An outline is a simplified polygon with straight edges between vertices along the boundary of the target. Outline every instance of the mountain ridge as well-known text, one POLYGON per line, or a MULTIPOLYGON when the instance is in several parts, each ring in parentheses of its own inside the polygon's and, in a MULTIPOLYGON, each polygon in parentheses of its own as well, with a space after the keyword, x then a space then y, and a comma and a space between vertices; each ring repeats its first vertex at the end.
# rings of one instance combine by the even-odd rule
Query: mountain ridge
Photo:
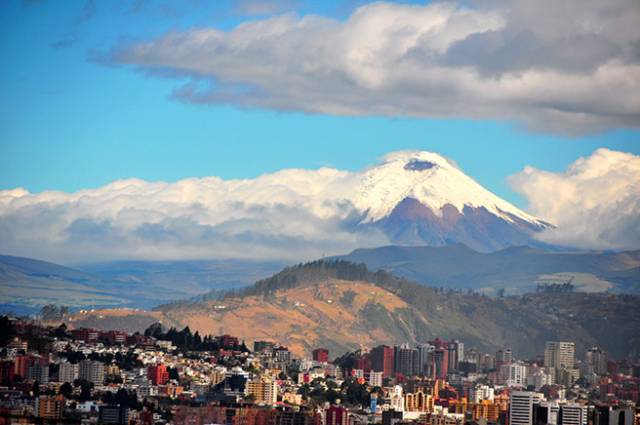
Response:
POLYGON ((316 346, 325 346, 334 351, 348 351, 362 346, 408 342, 423 342, 436 337, 457 338, 471 345, 488 351, 511 346, 521 356, 535 356, 547 340, 573 340, 579 351, 598 344, 620 359, 640 351, 640 338, 636 332, 640 325, 640 311, 636 308, 640 297, 605 293, 538 293, 519 296, 492 298, 477 293, 430 288, 383 271, 371 272, 363 265, 341 260, 322 260, 290 267, 238 293, 229 294, 221 299, 202 302, 166 305, 149 312, 117 313, 113 322, 108 312, 75 315, 70 323, 76 326, 91 326, 107 328, 116 323, 139 323, 145 326, 160 320, 164 326, 189 327, 203 334, 225 332, 249 341, 267 338, 289 346, 297 354, 308 354, 316 346))
POLYGON ((170 261, 163 262, 127 261, 83 265, 69 267, 47 261, 15 256, 0 255, 0 309, 19 314, 34 314, 43 306, 49 304, 64 305, 73 309, 108 308, 150 308, 170 301, 204 294, 213 289, 228 289, 249 284, 280 269, 283 264, 279 262, 251 262, 236 260, 170 261))
POLYGON ((490 253, 478 252, 463 244, 454 244, 444 247, 415 247, 390 245, 382 247, 357 249, 346 255, 332 257, 366 265, 372 269, 384 269, 394 274, 423 284, 440 287, 482 290, 493 295, 501 288, 512 294, 536 291, 537 284, 555 280, 572 280, 578 291, 608 291, 640 294, 640 250, 616 252, 582 251, 554 252, 526 246, 510 247, 490 253))

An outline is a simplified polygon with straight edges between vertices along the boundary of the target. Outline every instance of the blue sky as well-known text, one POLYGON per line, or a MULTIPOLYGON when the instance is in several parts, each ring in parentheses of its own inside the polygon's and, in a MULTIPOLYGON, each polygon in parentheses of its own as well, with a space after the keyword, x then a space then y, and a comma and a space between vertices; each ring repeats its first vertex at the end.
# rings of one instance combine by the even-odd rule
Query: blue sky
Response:
MULTIPOLYGON (((229 30, 245 20, 259 20, 265 16, 250 16, 233 2, 191 2, 188 12, 172 3, 141 2, 141 11, 126 2, 30 2, 8 1, 0 4, 0 48, 3 52, 0 70, 0 116, 0 189, 23 187, 33 192, 53 189, 67 191, 100 186, 117 179, 136 177, 148 180, 174 181, 186 177, 215 175, 225 178, 248 178, 284 168, 314 168, 326 166, 355 170, 375 163, 377 158, 393 150, 422 149, 438 152, 454 159, 465 171, 494 192, 522 206, 523 200, 509 188, 505 179, 527 165, 558 172, 581 156, 587 156, 600 147, 640 154, 637 130, 610 128, 605 131, 571 137, 540 131, 532 132, 511 121, 452 119, 341 116, 240 108, 225 104, 199 105, 178 101, 169 96, 182 80, 154 78, 131 67, 117 66, 96 59, 114 46, 159 37, 169 31, 183 31, 197 26, 229 30)), ((278 12, 293 8, 300 16, 311 13, 342 19, 351 13, 355 2, 291 2, 274 8, 278 12)))

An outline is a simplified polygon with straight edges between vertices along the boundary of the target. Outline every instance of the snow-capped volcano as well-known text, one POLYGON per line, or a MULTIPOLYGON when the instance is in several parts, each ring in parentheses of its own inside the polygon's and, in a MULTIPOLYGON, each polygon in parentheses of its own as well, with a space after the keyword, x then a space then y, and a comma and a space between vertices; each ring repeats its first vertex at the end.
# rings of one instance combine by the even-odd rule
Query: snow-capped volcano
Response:
POLYGON ((431 209, 438 216, 442 216, 442 208, 446 205, 451 205, 461 212, 465 207, 476 208, 484 207, 487 211, 508 221, 512 221, 516 217, 533 224, 545 225, 540 221, 490 192, 464 173, 450 160, 438 154, 424 151, 396 152, 385 156, 382 164, 370 169, 363 173, 354 204, 360 211, 366 211, 365 222, 374 222, 388 216, 399 203, 408 197, 431 209))
POLYGON ((408 244, 444 245, 449 243, 462 242, 474 248, 485 251, 529 243, 532 233, 548 228, 548 224, 530 215, 490 192, 461 171, 451 160, 435 153, 422 152, 395 152, 386 156, 381 165, 368 169, 361 174, 352 201, 355 207, 363 216, 360 225, 382 228, 393 243, 408 244))

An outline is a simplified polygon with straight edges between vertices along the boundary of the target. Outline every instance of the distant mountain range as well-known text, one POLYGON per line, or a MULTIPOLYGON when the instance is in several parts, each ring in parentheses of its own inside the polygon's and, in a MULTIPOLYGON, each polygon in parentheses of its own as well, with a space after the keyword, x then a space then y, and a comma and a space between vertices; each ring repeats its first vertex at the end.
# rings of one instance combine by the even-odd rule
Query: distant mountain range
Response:
MULTIPOLYGON (((245 287, 282 269, 286 264, 274 261, 217 260, 148 262, 144 261, 122 261, 80 266, 76 269, 42 261, 20 257, 0 256, 0 308, 19 313, 34 313, 46 304, 64 305, 74 308, 101 308, 114 307, 149 308, 172 301, 188 299, 195 300, 215 299, 222 293, 230 289, 245 287)), ((460 244, 441 247, 410 247, 392 246, 369 249, 359 249, 339 258, 352 262, 366 264, 370 270, 382 269, 397 275, 428 286, 461 289, 470 289, 494 295, 503 288, 508 295, 535 291, 538 284, 549 285, 571 282, 576 291, 633 293, 640 294, 640 251, 613 253, 586 253, 550 252, 527 247, 514 247, 492 253, 480 253, 460 244)))
POLYGON ((568 340, 576 342, 578 353, 594 345, 601 346, 617 359, 640 353, 640 313, 638 296, 597 293, 539 293, 522 296, 492 298, 475 293, 439 290, 407 281, 382 271, 370 272, 365 266, 342 261, 320 261, 288 268, 269 278, 218 300, 176 303, 160 307, 154 311, 102 311, 74 315, 68 322, 74 326, 91 326, 105 329, 124 327, 130 330, 142 330, 155 322, 180 328, 187 326, 204 334, 231 333, 249 342, 260 339, 273 340, 284 344, 297 354, 309 354, 312 349, 321 346, 328 347, 334 356, 364 346, 372 346, 383 343, 424 342, 437 336, 462 339, 467 346, 490 351, 511 346, 517 356, 533 357, 542 352, 546 340, 568 340))
POLYGON ((617 252, 550 252, 525 246, 513 247, 490 253, 477 252, 462 244, 456 244, 443 247, 417 247, 395 246, 356 250, 345 256, 336 257, 352 262, 365 264, 372 270, 382 269, 416 282, 435 287, 472 289, 492 294, 503 288, 507 294, 519 294, 535 291, 538 285, 547 285, 571 283, 576 291, 591 292, 600 292, 604 291, 640 294, 640 251, 617 252))
POLYGON ((0 256, 0 307, 5 310, 20 313, 31 313, 38 310, 42 306, 48 304, 57 304, 72 307, 113 306, 128 304, 127 294, 130 294, 128 286, 105 280, 97 276, 53 263, 28 258, 9 256, 0 256))
POLYGON ((225 290, 248 285, 281 269, 285 264, 277 262, 258 262, 238 260, 183 261, 163 262, 125 261, 79 266, 81 270, 39 260, 10 256, 0 256, 0 309, 21 314, 28 314, 38 311, 43 305, 54 304, 84 309, 114 307, 150 308, 160 304, 205 293, 213 289, 225 290))

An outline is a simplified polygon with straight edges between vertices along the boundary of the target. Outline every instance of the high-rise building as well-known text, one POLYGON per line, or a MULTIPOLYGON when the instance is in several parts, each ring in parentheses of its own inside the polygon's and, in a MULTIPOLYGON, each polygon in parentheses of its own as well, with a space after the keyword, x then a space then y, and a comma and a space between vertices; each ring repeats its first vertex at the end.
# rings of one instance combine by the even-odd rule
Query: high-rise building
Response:
POLYGON ((533 386, 535 391, 537 391, 541 388, 546 385, 550 385, 554 384, 554 380, 553 375, 548 373, 546 368, 537 368, 536 370, 528 371, 527 372, 526 386, 533 386))
POLYGON ((480 358, 479 364, 478 365, 477 370, 482 371, 488 371, 492 370, 496 368, 496 363, 495 356, 492 355, 488 353, 484 353, 480 358))
POLYGON ((394 348, 386 345, 382 345, 371 349, 371 355, 372 367, 374 371, 384 372, 383 373, 384 378, 393 376, 394 372, 394 348))
POLYGON ((586 351, 585 356, 585 362, 592 368, 593 372, 599 375, 603 375, 607 374, 607 353, 598 347, 592 347, 586 351))
POLYGON ((256 403, 263 403, 272 405, 277 402, 278 390, 278 384, 274 381, 267 378, 263 379, 247 382, 246 389, 247 394, 253 396, 256 403))
POLYGON ((313 355, 313 360, 319 362, 323 362, 325 363, 329 361, 329 350, 325 348, 318 348, 314 350, 313 349, 312 357, 313 355))
POLYGON ((104 405, 99 407, 99 411, 98 424, 120 425, 124 425, 128 424, 129 420, 129 412, 127 408, 122 406, 114 405, 104 405))
POLYGON ((147 377, 151 381, 153 385, 165 385, 169 380, 169 374, 166 366, 162 364, 156 364, 158 365, 149 366, 147 370, 147 377))
POLYGON ((464 343, 454 339, 448 343, 448 370, 458 370, 458 363, 464 360, 464 343))
POLYGON ((275 345, 274 342, 268 341, 255 341, 254 344, 254 351, 260 353, 272 353, 275 345))
POLYGON ((46 396, 41 396, 36 398, 35 409, 36 414, 39 418, 55 420, 62 419, 65 406, 65 400, 62 394, 54 397, 46 396))
POLYGON ((70 331, 74 340, 81 340, 85 342, 90 342, 97 341, 99 337, 100 333, 98 330, 89 328, 82 328, 78 329, 74 329, 70 331))
POLYGON ((431 376, 432 374, 430 365, 431 354, 435 349, 434 345, 428 344, 417 344, 416 348, 418 352, 418 356, 419 374, 426 376, 431 376))
POLYGON ((499 383, 511 387, 524 387, 526 384, 527 369, 526 365, 521 362, 515 362, 501 365, 499 372, 499 383))
POLYGON ((394 359, 395 361, 395 372, 400 373, 406 376, 411 376, 419 374, 419 355, 418 350, 414 348, 410 348, 407 344, 404 344, 399 347, 395 347, 394 359))
POLYGON ((225 334, 219 337, 218 338, 219 342, 223 349, 228 350, 232 350, 234 349, 240 345, 238 338, 227 334, 225 334))
POLYGON ((289 348, 281 346, 277 348, 276 348, 274 352, 275 359, 281 368, 284 368, 290 364, 292 359, 291 352, 287 349, 289 348))
POLYGON ((79 378, 91 382, 95 385, 101 385, 104 383, 105 375, 105 371, 104 364, 98 361, 93 361, 88 359, 86 360, 82 360, 79 364, 79 378))
POLYGON ((510 364, 513 360, 513 356, 512 351, 510 348, 506 348, 497 351, 495 357, 495 364, 496 368, 500 369, 501 366, 506 364, 510 364))
POLYGON ((348 409, 344 407, 340 406, 331 406, 325 410, 325 425, 348 425, 348 409))
POLYGON ((617 406, 605 405, 603 406, 596 406, 594 410, 593 419, 593 425, 632 425, 634 422, 634 408, 629 406, 617 406))
POLYGON ((571 387, 580 376, 580 372, 579 369, 573 368, 563 368, 556 371, 555 382, 562 385, 566 387, 571 387))
POLYGON ((533 406, 533 425, 558 425, 558 416, 560 407, 557 402, 551 402, 543 401, 533 406))
POLYGON ((562 342, 550 341, 546 343, 544 357, 544 366, 558 369, 565 368, 573 368, 575 364, 575 344, 572 342, 562 342))
POLYGON ((14 362, 9 360, 0 361, 0 385, 9 385, 14 382, 15 373, 14 375, 15 367, 14 362))
POLYGON ((558 425, 587 425, 588 419, 588 407, 577 403, 567 403, 560 405, 560 410, 558 418, 558 425))
POLYGON ((446 379, 448 372, 448 353, 449 355, 447 344, 441 339, 437 338, 436 340, 430 342, 435 348, 432 354, 431 364, 432 372, 431 376, 437 379, 446 379))
POLYGON ((29 367, 28 372, 28 379, 32 381, 36 381, 42 384, 49 382, 49 368, 48 364, 44 365, 36 361, 32 366, 29 367))
POLYGON ((23 379, 28 379, 28 373, 29 367, 33 364, 34 360, 31 356, 25 355, 17 355, 14 360, 14 375, 19 376, 23 379))
POLYGON ((72 383, 78 378, 79 370, 78 364, 73 364, 68 362, 64 362, 59 364, 58 375, 58 382, 64 383, 65 382, 72 383))
POLYGON ((359 369, 366 373, 370 372, 372 368, 372 364, 370 356, 368 353, 367 353, 356 356, 354 360, 354 367, 355 369, 359 369))
POLYGON ((513 391, 510 395, 509 425, 533 425, 533 419, 534 405, 537 405, 542 399, 542 394, 534 392, 524 391, 513 391))

